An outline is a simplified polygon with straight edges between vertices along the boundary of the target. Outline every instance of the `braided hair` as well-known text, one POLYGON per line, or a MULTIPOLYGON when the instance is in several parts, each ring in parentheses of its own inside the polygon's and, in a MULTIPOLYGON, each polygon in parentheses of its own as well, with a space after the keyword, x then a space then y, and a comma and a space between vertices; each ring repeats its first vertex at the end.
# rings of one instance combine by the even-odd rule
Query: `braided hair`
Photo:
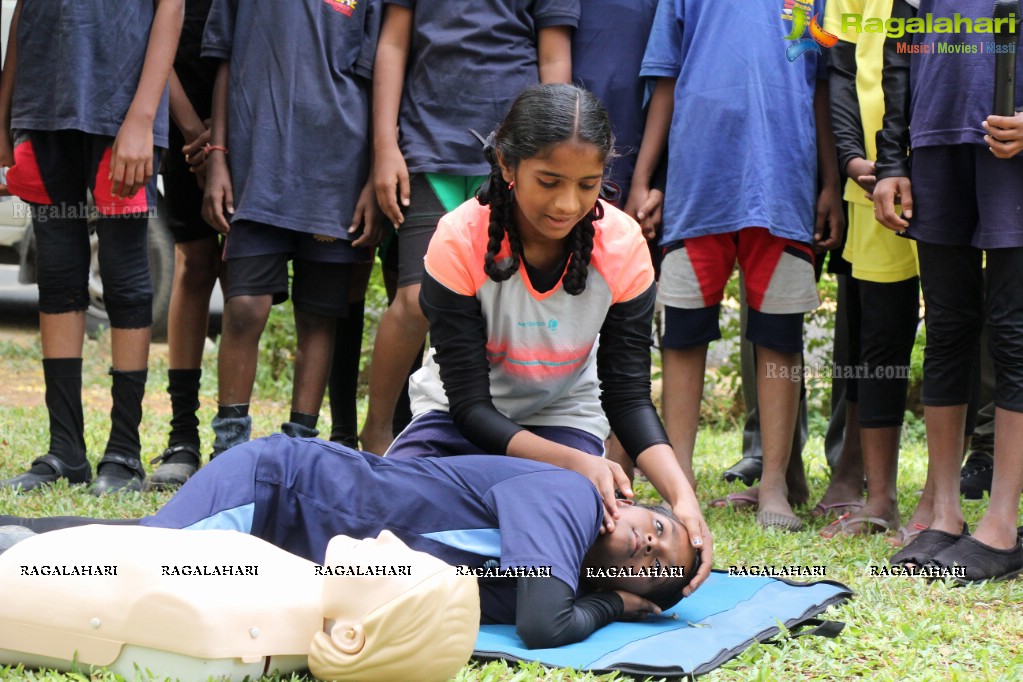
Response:
MULTIPOLYGON (((476 194, 480 204, 491 206, 488 246, 484 261, 484 271, 495 282, 505 281, 518 271, 522 258, 522 244, 514 214, 515 200, 511 186, 504 179, 497 154, 514 170, 522 160, 542 155, 555 145, 572 140, 595 145, 606 163, 613 155, 614 139, 606 110, 596 97, 582 88, 564 84, 544 84, 531 87, 519 94, 497 130, 484 140, 484 154, 491 167, 491 172, 476 194), (511 247, 511 260, 502 266, 496 259, 506 234, 511 247)), ((563 280, 564 291, 574 296, 584 292, 594 237, 593 222, 602 218, 605 213, 599 201, 573 228, 569 235, 567 245, 569 260, 563 280)))

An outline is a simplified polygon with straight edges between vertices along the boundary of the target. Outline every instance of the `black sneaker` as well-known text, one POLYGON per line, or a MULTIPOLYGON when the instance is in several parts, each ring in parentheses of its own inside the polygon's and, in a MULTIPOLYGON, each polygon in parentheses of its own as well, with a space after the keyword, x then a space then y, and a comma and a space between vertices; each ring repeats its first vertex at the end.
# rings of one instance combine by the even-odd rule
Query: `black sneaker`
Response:
POLYGON ((985 493, 990 494, 993 474, 993 456, 989 453, 978 451, 973 451, 969 455, 961 470, 960 483, 961 496, 969 500, 978 500, 983 498, 985 493))

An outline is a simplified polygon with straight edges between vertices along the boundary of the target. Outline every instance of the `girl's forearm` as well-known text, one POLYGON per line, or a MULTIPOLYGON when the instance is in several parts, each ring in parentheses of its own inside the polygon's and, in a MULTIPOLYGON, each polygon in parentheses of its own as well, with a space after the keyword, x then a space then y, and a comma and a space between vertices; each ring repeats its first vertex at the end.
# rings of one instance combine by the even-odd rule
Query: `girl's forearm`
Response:
POLYGON ((156 9, 139 83, 126 117, 140 118, 150 122, 154 121, 171 72, 183 22, 184 12, 183 0, 157 0, 156 9))

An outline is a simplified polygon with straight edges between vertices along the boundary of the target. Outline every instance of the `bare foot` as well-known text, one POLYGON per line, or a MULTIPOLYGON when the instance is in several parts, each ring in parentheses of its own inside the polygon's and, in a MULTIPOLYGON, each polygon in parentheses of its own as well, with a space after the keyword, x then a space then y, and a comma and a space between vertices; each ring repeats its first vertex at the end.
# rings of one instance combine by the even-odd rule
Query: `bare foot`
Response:
MULTIPOLYGON (((759 486, 753 486, 741 491, 730 493, 723 497, 717 498, 712 500, 708 503, 708 507, 715 508, 720 508, 731 507, 736 510, 743 509, 756 509, 759 502, 759 486)), ((808 498, 808 492, 806 496, 799 497, 790 490, 788 497, 789 506, 796 507, 806 503, 808 498)))
POLYGON ((878 533, 885 533, 898 527, 900 518, 897 505, 871 505, 869 502, 858 511, 841 515, 832 523, 820 530, 820 536, 829 539, 840 535, 845 536, 866 535, 878 533))

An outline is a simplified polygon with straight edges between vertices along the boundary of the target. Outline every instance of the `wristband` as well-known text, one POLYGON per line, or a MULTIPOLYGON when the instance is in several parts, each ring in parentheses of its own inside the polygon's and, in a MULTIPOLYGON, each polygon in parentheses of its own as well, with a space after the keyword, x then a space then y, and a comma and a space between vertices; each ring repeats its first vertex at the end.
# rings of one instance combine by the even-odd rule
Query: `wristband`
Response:
POLYGON ((208 156, 211 152, 220 151, 226 154, 229 154, 227 147, 220 145, 216 145, 206 144, 202 149, 203 153, 208 156))

